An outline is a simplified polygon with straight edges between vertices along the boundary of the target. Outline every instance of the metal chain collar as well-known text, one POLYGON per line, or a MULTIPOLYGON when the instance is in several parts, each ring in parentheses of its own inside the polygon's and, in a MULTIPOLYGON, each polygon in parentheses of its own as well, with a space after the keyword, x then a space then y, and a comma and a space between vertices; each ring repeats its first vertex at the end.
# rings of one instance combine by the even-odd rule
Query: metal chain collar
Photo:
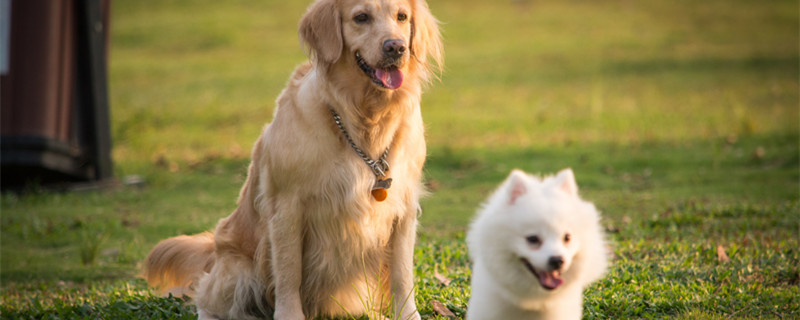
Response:
POLYGON ((379 159, 375 160, 370 159, 354 142, 344 127, 340 115, 330 108, 331 113, 336 124, 350 145, 360 157, 371 169, 375 176, 379 178, 386 177, 386 173, 389 169, 389 164, 386 159, 387 159, 389 151, 388 146, 379 159))

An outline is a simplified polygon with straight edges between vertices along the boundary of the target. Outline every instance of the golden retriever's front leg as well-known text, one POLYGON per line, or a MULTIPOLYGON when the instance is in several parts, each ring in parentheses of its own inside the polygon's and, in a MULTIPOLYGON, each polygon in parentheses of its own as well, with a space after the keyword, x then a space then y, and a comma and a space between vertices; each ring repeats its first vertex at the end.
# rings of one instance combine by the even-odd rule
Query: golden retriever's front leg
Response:
POLYGON ((294 199, 284 197, 283 199, 278 198, 275 203, 275 211, 270 224, 270 233, 273 277, 275 285, 275 305, 274 320, 298 320, 305 319, 303 312, 300 291, 302 280, 302 274, 303 214, 300 203, 294 199))
POLYGON ((390 263, 393 304, 394 315, 392 315, 392 319, 409 320, 414 320, 421 319, 415 303, 413 263, 413 259, 416 231, 416 212, 413 212, 400 219, 394 229, 392 236, 392 255, 390 263))

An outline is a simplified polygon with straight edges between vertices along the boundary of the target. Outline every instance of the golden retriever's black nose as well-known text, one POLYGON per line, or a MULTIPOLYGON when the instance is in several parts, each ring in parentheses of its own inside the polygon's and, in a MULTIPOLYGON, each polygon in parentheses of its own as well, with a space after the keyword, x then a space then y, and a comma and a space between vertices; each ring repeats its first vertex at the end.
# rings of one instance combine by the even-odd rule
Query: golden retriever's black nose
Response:
POLYGON ((406 46, 403 40, 397 39, 390 39, 383 42, 383 49, 384 55, 390 58, 394 58, 394 59, 402 57, 406 50, 406 46))

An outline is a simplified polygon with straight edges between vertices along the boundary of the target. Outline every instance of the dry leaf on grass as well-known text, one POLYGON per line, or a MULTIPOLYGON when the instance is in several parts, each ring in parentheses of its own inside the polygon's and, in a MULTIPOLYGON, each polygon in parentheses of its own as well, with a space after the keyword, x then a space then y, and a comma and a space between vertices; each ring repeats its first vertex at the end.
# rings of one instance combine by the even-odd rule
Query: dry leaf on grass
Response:
POLYGON ((433 310, 439 315, 451 318, 455 318, 455 314, 440 302, 436 300, 432 300, 431 303, 433 310))
POLYGON ((718 245, 717 249, 717 253, 718 261, 724 263, 729 262, 730 260, 726 253, 724 248, 722 245, 718 245))
POLYGON ((438 271, 434 270, 434 276, 439 282, 445 286, 448 286, 449 284, 452 280, 445 276, 439 273, 438 271))

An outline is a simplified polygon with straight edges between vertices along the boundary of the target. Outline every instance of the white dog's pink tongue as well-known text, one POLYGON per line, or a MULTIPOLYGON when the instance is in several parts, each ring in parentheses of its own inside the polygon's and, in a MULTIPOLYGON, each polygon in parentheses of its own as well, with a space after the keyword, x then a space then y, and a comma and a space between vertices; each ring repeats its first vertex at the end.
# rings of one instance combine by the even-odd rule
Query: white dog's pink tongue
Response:
POLYGON ((381 69, 375 69, 377 78, 381 81, 384 86, 390 89, 395 89, 399 88, 402 84, 403 80, 403 76, 402 72, 398 69, 385 70, 381 69))
POLYGON ((537 273, 540 282, 543 287, 547 289, 552 290, 558 287, 563 283, 563 279, 560 277, 560 273, 557 271, 551 271, 549 272, 539 272, 537 273))

